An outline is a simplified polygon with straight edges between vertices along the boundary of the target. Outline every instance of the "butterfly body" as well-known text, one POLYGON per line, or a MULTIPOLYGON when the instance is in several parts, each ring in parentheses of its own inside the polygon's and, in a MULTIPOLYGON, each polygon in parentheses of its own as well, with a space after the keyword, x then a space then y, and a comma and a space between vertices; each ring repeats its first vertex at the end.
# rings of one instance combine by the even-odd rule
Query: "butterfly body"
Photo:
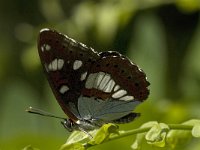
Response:
POLYGON ((132 121, 138 114, 132 112, 136 106, 147 98, 149 93, 148 87, 149 83, 146 79, 145 73, 136 65, 129 60, 129 59, 117 52, 111 51, 98 53, 91 48, 64 35, 53 30, 47 29, 43 29, 40 33, 38 41, 38 50, 44 71, 54 94, 58 102, 65 113, 69 118, 63 125, 70 130, 77 129, 81 129, 88 131, 101 127, 104 123, 115 122, 120 123, 132 121))

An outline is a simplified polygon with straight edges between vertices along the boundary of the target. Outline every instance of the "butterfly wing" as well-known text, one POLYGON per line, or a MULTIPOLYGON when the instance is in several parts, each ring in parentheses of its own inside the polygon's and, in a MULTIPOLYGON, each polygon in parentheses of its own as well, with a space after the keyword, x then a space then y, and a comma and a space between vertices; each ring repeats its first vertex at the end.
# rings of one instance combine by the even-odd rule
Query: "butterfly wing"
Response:
POLYGON ((86 92, 89 90, 90 95, 88 96, 95 95, 100 96, 101 94, 101 98, 104 99, 111 97, 114 99, 119 100, 120 94, 124 95, 125 96, 120 98, 125 100, 133 100, 142 101, 148 98, 149 92, 148 85, 149 87, 149 82, 147 81, 145 73, 135 64, 129 60, 129 59, 117 52, 109 51, 108 52, 104 52, 100 53, 99 54, 101 58, 99 59, 91 66, 89 79, 86 82, 86 88, 87 88, 86 92), (94 90, 92 90, 97 88, 98 92, 94 90), (105 95, 102 94, 103 91, 105 95))
POLYGON ((148 89, 149 83, 146 79, 146 75, 136 64, 132 63, 129 59, 116 52, 109 51, 111 52, 103 52, 99 54, 101 58, 96 61, 91 67, 88 77, 86 81, 85 86, 82 91, 83 97, 79 98, 79 102, 78 109, 82 117, 86 119, 91 118, 95 120, 102 120, 106 122, 111 122, 115 120, 119 120, 121 118, 125 116, 129 117, 128 119, 138 116, 131 112, 136 106, 147 98, 149 94, 149 90, 148 89))
POLYGON ((90 67, 96 60, 100 58, 100 56, 90 48, 81 43, 79 43, 68 37, 55 31, 48 29, 43 29, 40 33, 38 40, 38 50, 41 61, 43 67, 49 83, 54 94, 58 102, 63 110, 72 120, 76 121, 78 116, 77 107, 77 100, 81 93, 81 89, 85 86, 85 80, 88 74, 88 71, 90 67))
POLYGON ((64 112, 75 122, 78 120, 86 120, 95 126, 95 124, 101 125, 107 122, 123 122, 123 120, 130 120, 137 116, 137 115, 131 111, 140 103, 148 97, 149 91, 148 89, 149 83, 146 79, 146 75, 137 65, 133 63, 127 58, 117 52, 107 52, 97 53, 91 48, 89 48, 83 44, 75 41, 68 37, 55 31, 47 29, 42 29, 38 41, 38 49, 43 68, 47 77, 48 81, 57 100, 64 112))

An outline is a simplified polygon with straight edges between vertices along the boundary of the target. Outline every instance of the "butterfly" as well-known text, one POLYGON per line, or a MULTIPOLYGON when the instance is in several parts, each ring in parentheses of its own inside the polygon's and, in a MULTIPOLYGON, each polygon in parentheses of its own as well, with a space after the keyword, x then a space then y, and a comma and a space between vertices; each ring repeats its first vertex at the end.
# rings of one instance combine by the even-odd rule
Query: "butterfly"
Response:
POLYGON ((54 30, 48 29, 41 29, 38 40, 38 50, 42 65, 48 81, 53 92, 59 104, 64 112, 68 117, 62 124, 70 131, 77 130, 90 131, 98 128, 107 123, 127 123, 132 121, 140 114, 133 111, 137 105, 144 101, 148 97, 149 93, 148 87, 150 84, 147 80, 145 73, 135 64, 126 57, 115 51, 97 52, 92 48, 85 45, 85 44, 78 42, 71 38, 54 30))

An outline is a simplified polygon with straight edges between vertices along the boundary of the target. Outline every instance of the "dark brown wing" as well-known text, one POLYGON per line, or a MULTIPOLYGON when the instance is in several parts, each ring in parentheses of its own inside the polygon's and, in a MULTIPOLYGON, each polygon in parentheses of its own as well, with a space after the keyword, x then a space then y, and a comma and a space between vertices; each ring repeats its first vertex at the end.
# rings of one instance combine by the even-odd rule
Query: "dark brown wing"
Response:
MULTIPOLYGON (((149 93, 148 87, 149 83, 146 79, 146 75, 137 65, 133 63, 127 58, 117 52, 103 52, 99 54, 92 49, 64 35, 52 30, 47 29, 43 29, 40 33, 38 41, 38 49, 41 61, 46 75, 53 92, 58 102, 64 111, 73 121, 77 121, 79 119, 90 120, 95 119, 106 120, 107 123, 110 120, 117 120, 129 114, 137 105, 148 97, 149 93)), ((131 118, 134 118, 133 114, 131 118)))
POLYGON ((101 57, 97 54, 99 53, 94 52, 92 48, 89 48, 81 43, 79 43, 68 37, 53 30, 47 29, 42 29, 40 33, 38 40, 38 50, 44 71, 47 77, 48 81, 55 96, 58 102, 64 111, 72 120, 76 121, 77 119, 76 115, 74 115, 73 111, 76 111, 77 100, 85 83, 85 79, 88 74, 88 71, 92 63, 101 57))
MULTIPOLYGON (((149 82, 147 81, 145 73, 135 64, 130 61, 129 59, 122 55, 117 52, 111 51, 107 51, 109 52, 103 52, 98 54, 102 57, 96 61, 95 64, 92 65, 90 70, 90 74, 93 74, 95 77, 94 81, 89 81, 95 83, 91 86, 94 88, 90 88, 90 85, 88 85, 89 89, 84 89, 83 93, 87 93, 85 94, 89 96, 98 95, 96 96, 102 99, 107 99, 111 98, 115 100, 123 100, 128 101, 133 100, 142 101, 148 98, 149 92, 148 85, 149 87, 149 82), (98 79, 103 81, 97 81, 98 79), (100 76, 102 75, 103 77, 100 76), (113 81, 114 83, 111 82, 113 81), (102 82, 107 82, 105 83, 102 82), (124 95, 122 96, 119 95, 124 95)), ((89 76, 88 78, 92 78, 92 75, 91 77, 89 76)), ((87 88, 87 84, 86 87, 87 88)))

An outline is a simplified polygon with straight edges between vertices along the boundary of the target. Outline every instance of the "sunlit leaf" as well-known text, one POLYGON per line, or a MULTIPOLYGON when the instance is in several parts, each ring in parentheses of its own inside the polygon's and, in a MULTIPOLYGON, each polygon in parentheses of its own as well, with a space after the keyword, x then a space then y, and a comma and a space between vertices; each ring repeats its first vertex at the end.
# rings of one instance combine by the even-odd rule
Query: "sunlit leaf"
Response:
POLYGON ((79 143, 72 143, 70 144, 65 144, 59 149, 62 150, 85 150, 85 146, 84 148, 83 144, 79 143))
POLYGON ((66 144, 73 144, 71 143, 82 142, 80 141, 84 142, 87 138, 88 140, 88 135, 86 133, 79 131, 74 131, 69 137, 67 140, 66 144))
POLYGON ((181 124, 185 125, 194 126, 192 130, 192 132, 190 129, 186 130, 187 129, 179 130, 173 130, 169 131, 169 133, 167 135, 166 141, 168 145, 172 148, 174 148, 178 145, 182 145, 187 143, 192 137, 192 136, 197 137, 199 136, 199 127, 198 127, 200 123, 200 120, 194 119, 187 121, 181 124))
POLYGON ((200 124, 196 125, 195 125, 192 130, 192 134, 194 137, 198 137, 199 139, 200 135, 200 124))
POLYGON ((166 140, 166 142, 173 150, 176 146, 181 145, 182 145, 188 142, 191 138, 191 132, 189 131, 175 130, 171 130, 167 135, 166 140))
POLYGON ((192 136, 196 137, 200 137, 200 120, 195 119, 191 119, 191 120, 185 122, 182 124, 188 125, 192 125, 193 127, 192 132, 192 136))
POLYGON ((193 126, 192 133, 191 131, 192 135, 192 136, 196 137, 200 137, 200 120, 196 119, 192 119, 183 123, 185 125, 189 125, 193 126))
POLYGON ((91 139, 92 140, 88 142, 89 144, 94 145, 99 144, 106 140, 107 140, 110 135, 110 134, 115 133, 117 133, 118 126, 117 126, 114 124, 108 123, 110 124, 106 124, 101 127, 97 132, 95 136, 91 139))
POLYGON ((132 149, 136 150, 140 150, 141 148, 142 143, 145 135, 143 132, 142 134, 138 134, 136 137, 136 139, 132 145, 131 146, 132 149))
MULTIPOLYGON (((142 143, 144 139, 146 133, 140 133, 142 134, 137 134, 136 138, 134 142, 131 146, 132 149, 136 150, 140 150, 142 146, 142 143)), ((144 124, 140 127, 140 129, 144 128, 148 128, 153 126, 159 123, 156 121, 151 121, 149 122, 148 122, 144 124)))
POLYGON ((159 147, 164 147, 165 145, 165 140, 167 133, 169 130, 169 129, 168 125, 167 125, 163 123, 158 123, 154 125, 153 126, 148 132, 145 137, 148 143, 149 144, 159 147))

